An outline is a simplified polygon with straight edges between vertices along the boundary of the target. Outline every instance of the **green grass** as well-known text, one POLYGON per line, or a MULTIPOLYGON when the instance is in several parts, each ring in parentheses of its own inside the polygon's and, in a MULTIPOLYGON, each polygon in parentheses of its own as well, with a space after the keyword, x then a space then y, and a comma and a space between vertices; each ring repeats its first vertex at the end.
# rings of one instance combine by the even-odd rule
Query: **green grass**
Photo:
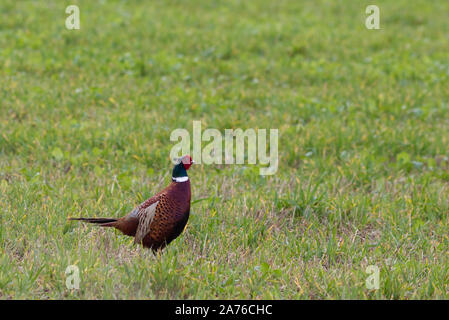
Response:
POLYGON ((448 1, 374 1, 381 10, 381 30, 365 29, 365 7, 373 1, 129 1, 0 1, 0 299, 142 299, 189 298, 310 299, 394 299, 449 298, 449 171, 448 151, 449 137, 449 31, 447 27, 448 1), (279 169, 276 175, 262 178, 253 166, 200 165, 190 171, 193 199, 192 212, 186 231, 159 256, 133 245, 133 240, 114 231, 67 222, 67 216, 123 216, 141 201, 158 191, 170 181, 170 132, 177 128, 192 129, 192 120, 201 120, 204 128, 279 128, 279 169), (65 30, 65 6, 77 3, 81 11, 81 31, 65 30), (64 269, 73 263, 81 269, 80 290, 66 290, 64 269), (368 290, 365 286, 368 265, 380 267, 380 290, 368 290))

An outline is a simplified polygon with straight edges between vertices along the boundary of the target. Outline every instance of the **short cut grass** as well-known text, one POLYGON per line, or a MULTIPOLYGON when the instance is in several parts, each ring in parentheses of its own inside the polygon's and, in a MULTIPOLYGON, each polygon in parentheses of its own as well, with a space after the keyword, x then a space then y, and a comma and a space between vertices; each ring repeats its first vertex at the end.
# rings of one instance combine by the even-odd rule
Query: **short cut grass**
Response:
POLYGON ((0 299, 151 299, 208 298, 237 299, 396 299, 449 298, 448 221, 449 64, 448 1, 374 1, 380 8, 380 30, 365 29, 365 8, 373 1, 236 1, 177 0, 139 1, 29 1, 1 0, 0 13, 0 299), (170 134, 176 128, 192 129, 192 120, 201 120, 204 128, 254 128, 279 129, 279 171, 273 176, 260 177, 257 165, 198 165, 189 171, 192 187, 192 213, 185 232, 157 257, 117 232, 66 221, 71 216, 120 217, 171 181, 170 134), (65 7, 71 3, 80 7, 81 30, 65 29, 65 7), (70 264, 80 268, 80 290, 66 288, 66 269, 70 264), (379 266, 379 290, 366 289, 367 266, 379 266))

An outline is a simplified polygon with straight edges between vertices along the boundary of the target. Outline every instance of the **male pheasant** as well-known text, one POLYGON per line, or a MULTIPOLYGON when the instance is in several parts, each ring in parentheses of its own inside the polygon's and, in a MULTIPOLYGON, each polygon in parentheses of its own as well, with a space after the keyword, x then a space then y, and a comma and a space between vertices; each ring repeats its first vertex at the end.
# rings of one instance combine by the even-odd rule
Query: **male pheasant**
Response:
POLYGON ((127 215, 119 219, 111 218, 70 218, 70 220, 77 220, 97 224, 102 227, 113 227, 119 230, 124 234, 130 236, 135 237, 135 242, 140 244, 155 251, 162 249, 181 234, 185 227, 188 220, 190 211, 191 191, 190 182, 186 172, 194 162, 188 154, 179 159, 172 172, 172 182, 164 189, 135 208, 127 215))

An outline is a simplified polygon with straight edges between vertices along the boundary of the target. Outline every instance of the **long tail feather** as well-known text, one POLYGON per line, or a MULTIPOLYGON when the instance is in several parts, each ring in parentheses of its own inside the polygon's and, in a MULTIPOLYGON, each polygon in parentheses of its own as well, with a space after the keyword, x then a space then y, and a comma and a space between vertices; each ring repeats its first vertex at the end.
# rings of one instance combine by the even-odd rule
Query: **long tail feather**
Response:
POLYGON ((86 222, 89 223, 98 224, 101 226, 114 226, 114 222, 115 222, 119 219, 111 218, 85 218, 79 217, 81 218, 69 218, 69 220, 73 220, 86 222))

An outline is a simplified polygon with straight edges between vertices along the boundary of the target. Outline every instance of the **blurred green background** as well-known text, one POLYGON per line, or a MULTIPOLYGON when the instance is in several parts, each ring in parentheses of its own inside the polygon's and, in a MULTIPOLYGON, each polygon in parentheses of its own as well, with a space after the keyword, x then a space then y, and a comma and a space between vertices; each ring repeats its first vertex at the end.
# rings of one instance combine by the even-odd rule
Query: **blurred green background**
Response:
POLYGON ((448 298, 449 280, 448 160, 449 58, 448 1, 264 1, 0 1, 0 299, 88 299, 243 298, 254 299, 391 299, 448 298), (67 216, 121 216, 170 182, 170 133, 177 128, 192 129, 192 120, 201 120, 204 128, 274 128, 279 129, 279 170, 275 176, 261 177, 257 166, 237 165, 200 165, 190 171, 193 195, 192 214, 185 232, 158 257, 132 244, 132 240, 116 232, 66 222, 67 216), (74 3, 80 7, 81 30, 65 29, 66 7, 74 3), (371 3, 380 7, 380 30, 367 30, 365 7, 371 3), (73 263, 81 272, 80 290, 67 290, 65 268, 73 263), (368 290, 365 285, 368 265, 380 267, 380 289, 368 290))

